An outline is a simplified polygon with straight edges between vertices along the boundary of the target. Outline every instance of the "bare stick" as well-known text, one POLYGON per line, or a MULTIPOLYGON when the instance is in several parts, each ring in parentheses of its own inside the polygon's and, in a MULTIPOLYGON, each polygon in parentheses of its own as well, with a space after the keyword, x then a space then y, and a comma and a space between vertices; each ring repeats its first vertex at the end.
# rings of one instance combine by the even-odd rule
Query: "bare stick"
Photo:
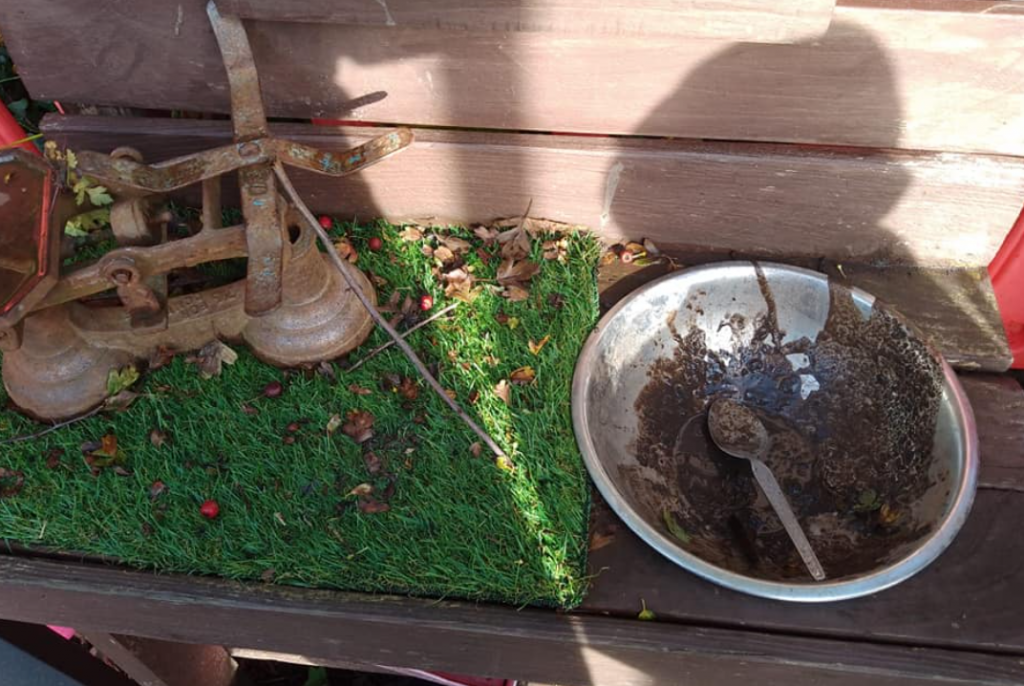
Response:
MULTIPOLYGON (((430 317, 401 332, 400 337, 404 339, 412 333, 443 316, 457 307, 458 303, 456 302, 444 308, 430 317)), ((396 344, 394 339, 383 344, 372 350, 365 356, 344 370, 348 372, 354 371, 378 354, 396 344)))
POLYGON ((54 424, 36 433, 18 436, 10 438, 0 441, 0 445, 4 445, 27 441, 36 439, 67 426, 89 418, 97 414, 105 408, 105 404, 102 404, 84 414, 68 420, 54 424))
POLYGON ((386 331, 413 364, 421 375, 442 400, 468 425, 496 456, 505 458, 505 453, 489 435, 449 396, 408 344, 392 326, 387 322, 362 290, 354 277, 348 271, 351 267, 340 258, 329 236, 302 200, 291 182, 280 161, 275 161, 274 170, 285 192, 303 217, 309 227, 316 233, 323 244, 330 260, 339 271, 376 324, 386 331))

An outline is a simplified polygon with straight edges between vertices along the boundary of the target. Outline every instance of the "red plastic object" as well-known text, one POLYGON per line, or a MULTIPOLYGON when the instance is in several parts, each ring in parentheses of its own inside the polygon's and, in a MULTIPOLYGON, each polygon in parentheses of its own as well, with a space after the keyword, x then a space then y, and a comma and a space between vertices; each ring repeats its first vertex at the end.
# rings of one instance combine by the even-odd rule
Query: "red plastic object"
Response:
POLYGON ((1017 220, 996 256, 989 266, 989 273, 1008 339, 1013 356, 1013 368, 1024 369, 1024 209, 1017 220))
MULTIPOLYGON (((17 121, 9 111, 4 103, 0 101, 0 147, 4 147, 28 137, 17 121)), ((15 146, 38 155, 40 151, 29 141, 25 141, 15 146)))

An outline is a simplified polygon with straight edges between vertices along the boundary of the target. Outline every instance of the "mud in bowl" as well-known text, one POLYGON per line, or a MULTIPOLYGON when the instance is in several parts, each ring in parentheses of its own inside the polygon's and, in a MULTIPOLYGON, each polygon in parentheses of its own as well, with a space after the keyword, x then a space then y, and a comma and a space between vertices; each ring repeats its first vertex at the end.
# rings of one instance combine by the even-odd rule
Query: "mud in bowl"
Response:
POLYGON ((612 508, 641 537, 673 562, 720 585, 761 596, 800 601, 838 600, 877 592, 909 577, 934 560, 955 536, 971 508, 977 475, 977 443, 972 412, 951 368, 898 316, 862 291, 831 282, 822 274, 781 265, 744 262, 711 265, 671 274, 634 292, 606 314, 584 348, 575 370, 573 410, 577 439, 592 477, 612 508), (717 398, 730 398, 753 410, 772 438, 765 461, 777 478, 829 577, 814 583, 745 462, 719 452, 708 433, 707 408, 717 398))

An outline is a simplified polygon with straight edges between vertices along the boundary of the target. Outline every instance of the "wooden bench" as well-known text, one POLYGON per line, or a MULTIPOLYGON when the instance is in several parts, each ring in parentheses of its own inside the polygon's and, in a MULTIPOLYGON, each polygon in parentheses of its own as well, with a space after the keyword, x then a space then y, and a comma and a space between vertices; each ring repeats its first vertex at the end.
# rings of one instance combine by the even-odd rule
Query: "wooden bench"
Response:
MULTIPOLYGON (((665 12, 666 2, 604 3, 591 15, 558 1, 450 0, 440 3, 225 0, 222 9, 247 16, 269 114, 293 118, 325 117, 416 125, 417 141, 404 155, 343 182, 296 174, 297 186, 314 210, 348 217, 473 222, 520 214, 532 201, 532 215, 587 225, 609 240, 647 237, 685 264, 749 255, 814 267, 867 289, 910 316, 958 369, 977 416, 982 455, 981 485, 971 518, 951 548, 924 573, 878 596, 828 605, 796 606, 742 596, 709 584, 661 559, 598 502, 591 527, 593 584, 583 606, 570 613, 453 602, 362 595, 152 574, 89 561, 0 556, 0 616, 11 619, 66 624, 126 646, 121 634, 184 644, 224 645, 239 654, 345 665, 417 667, 570 684, 789 684, 1024 683, 1024 624, 1018 619, 1019 589, 1024 587, 1024 540, 1015 529, 1024 518, 1024 391, 1006 372, 1011 357, 985 269, 1024 204, 1024 7, 985 0, 844 0, 834 9, 819 2, 773 4, 773 12, 754 21, 740 2, 700 3, 721 13, 711 22, 665 12), (642 601, 658 615, 655 622, 636 621, 642 601)), ((72 0, 8 0, 0 6, 0 26, 33 96, 75 103, 224 113, 229 108, 225 77, 200 1, 137 0, 100 11, 72 0)), ((152 162, 230 140, 228 122, 187 118, 54 115, 43 121, 46 134, 77 150, 135 146, 152 162)), ((375 133, 373 128, 278 121, 273 128, 287 137, 338 150, 375 133)), ((654 268, 602 271, 603 306, 658 273, 654 268)))

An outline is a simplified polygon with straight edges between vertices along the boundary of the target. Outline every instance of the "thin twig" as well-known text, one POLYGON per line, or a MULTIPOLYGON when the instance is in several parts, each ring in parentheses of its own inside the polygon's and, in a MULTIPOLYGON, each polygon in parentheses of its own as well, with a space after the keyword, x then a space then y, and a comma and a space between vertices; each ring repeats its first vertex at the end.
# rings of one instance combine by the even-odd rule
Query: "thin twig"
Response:
POLYGON ((4 445, 36 439, 66 426, 85 420, 97 414, 105 408, 105 404, 102 404, 84 414, 71 419, 56 423, 36 433, 18 436, 6 439, 0 441, 0 445, 4 445))
POLYGON ((287 195, 303 217, 307 224, 318 236, 325 248, 328 257, 341 274, 376 324, 385 330, 441 399, 463 420, 497 457, 505 457, 505 453, 497 444, 446 392, 409 345, 379 312, 349 271, 351 267, 340 258, 329 236, 300 197, 279 160, 274 163, 275 173, 287 195))
MULTIPOLYGON (((415 331, 440 318, 453 310, 458 306, 458 301, 442 309, 435 314, 400 333, 401 338, 405 338, 415 331)), ((372 350, 364 357, 345 369, 344 371, 349 372, 356 370, 372 358, 395 344, 395 340, 390 340, 385 343, 372 350)))

